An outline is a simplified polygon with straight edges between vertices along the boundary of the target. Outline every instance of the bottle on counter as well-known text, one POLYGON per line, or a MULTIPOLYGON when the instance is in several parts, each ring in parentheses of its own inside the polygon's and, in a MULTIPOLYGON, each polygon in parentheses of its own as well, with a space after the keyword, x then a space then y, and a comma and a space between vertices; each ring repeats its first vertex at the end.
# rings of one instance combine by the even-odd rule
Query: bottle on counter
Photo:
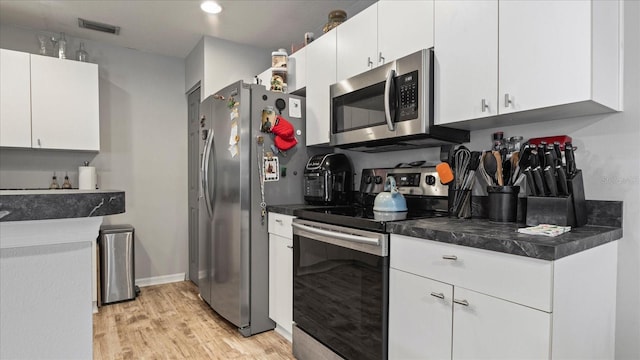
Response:
POLYGON ((49 187, 49 189, 59 189, 60 187, 57 180, 57 175, 56 177, 55 171, 52 178, 52 181, 49 187))
POLYGON ((64 189, 72 189, 72 186, 68 177, 68 175, 69 174, 65 173, 64 181, 62 187, 64 189))
POLYGON ((66 59, 66 50, 67 42, 65 36, 65 32, 61 33, 59 38, 58 41, 58 57, 61 59, 66 59))

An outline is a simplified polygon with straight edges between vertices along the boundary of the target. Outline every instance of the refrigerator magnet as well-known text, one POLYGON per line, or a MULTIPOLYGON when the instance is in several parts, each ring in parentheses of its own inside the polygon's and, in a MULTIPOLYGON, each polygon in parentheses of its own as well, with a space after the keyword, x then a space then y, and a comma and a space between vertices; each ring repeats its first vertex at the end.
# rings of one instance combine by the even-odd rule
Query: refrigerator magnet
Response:
POLYGON ((277 157, 263 157, 264 180, 265 182, 270 181, 279 181, 280 173, 279 165, 279 161, 277 157))
POLYGON ((229 145, 234 145, 238 143, 239 141, 238 129, 237 122, 234 121, 231 125, 229 140, 229 145))

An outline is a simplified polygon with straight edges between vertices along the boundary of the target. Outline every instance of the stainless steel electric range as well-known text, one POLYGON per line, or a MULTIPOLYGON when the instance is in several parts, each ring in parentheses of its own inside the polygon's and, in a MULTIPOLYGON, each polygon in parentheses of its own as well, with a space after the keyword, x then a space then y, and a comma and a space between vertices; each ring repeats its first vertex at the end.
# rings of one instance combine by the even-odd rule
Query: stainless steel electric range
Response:
POLYGON ((390 222, 447 215, 447 186, 441 184, 434 166, 417 168, 363 169, 359 193, 354 204, 343 206, 303 209, 294 212, 297 218, 293 221, 294 246, 293 305, 293 352, 296 359, 387 359, 388 299, 389 271, 389 234, 386 227, 390 222), (387 176, 394 176, 399 191, 407 198, 408 212, 382 214, 373 212, 373 203, 376 195, 382 190, 387 176))

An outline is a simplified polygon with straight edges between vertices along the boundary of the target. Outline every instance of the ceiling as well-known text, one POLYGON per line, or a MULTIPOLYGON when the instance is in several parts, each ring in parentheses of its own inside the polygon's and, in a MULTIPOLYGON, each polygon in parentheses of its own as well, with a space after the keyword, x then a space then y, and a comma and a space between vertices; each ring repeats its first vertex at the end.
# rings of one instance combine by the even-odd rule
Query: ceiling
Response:
POLYGON ((56 33, 65 32, 69 37, 86 39, 157 54, 185 58, 204 35, 220 38, 239 43, 267 49, 285 48, 290 53, 293 44, 303 44, 305 32, 312 32, 319 36, 331 10, 339 9, 346 10, 348 19, 377 0, 218 0, 224 11, 217 15, 209 15, 200 10, 200 0, 126 0, 94 0, 90 1, 70 0, 51 1, 47 0, 0 0, 0 24, 56 33), (77 27, 79 18, 122 27, 118 36, 77 27))

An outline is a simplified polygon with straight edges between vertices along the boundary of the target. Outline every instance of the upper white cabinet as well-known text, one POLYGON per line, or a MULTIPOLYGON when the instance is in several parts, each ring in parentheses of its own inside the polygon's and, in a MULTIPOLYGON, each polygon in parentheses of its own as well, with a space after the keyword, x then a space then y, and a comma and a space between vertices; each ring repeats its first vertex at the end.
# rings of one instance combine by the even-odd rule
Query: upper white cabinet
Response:
POLYGON ((288 79, 288 92, 291 93, 306 87, 306 47, 300 49, 289 57, 288 70, 289 68, 288 79))
POLYGON ((30 58, 29 54, 5 49, 0 49, 0 146, 5 147, 31 147, 31 123, 30 74, 30 58))
POLYGON ((100 147, 99 130, 99 110, 98 65, 37 55, 31 55, 32 147, 37 148, 99 151, 100 147))
POLYGON ((364 10, 337 27, 337 53, 338 57, 337 70, 337 81, 342 80, 358 74, 382 64, 412 53, 424 48, 429 48, 433 46, 433 30, 434 2, 430 0, 425 1, 400 0, 396 1, 380 1, 364 10))
POLYGON ((526 121, 555 119, 621 110, 620 71, 619 2, 596 0, 520 1, 487 0, 483 1, 435 1, 435 56, 436 60, 435 107, 435 123, 472 129, 526 121), (475 120, 484 117, 491 117, 491 121, 475 120))
POLYGON ((330 139, 329 133, 330 129, 330 86, 336 82, 336 28, 329 31, 311 43, 305 46, 306 50, 306 63, 307 67, 306 76, 307 89, 306 90, 306 142, 307 146, 328 144, 330 139))

